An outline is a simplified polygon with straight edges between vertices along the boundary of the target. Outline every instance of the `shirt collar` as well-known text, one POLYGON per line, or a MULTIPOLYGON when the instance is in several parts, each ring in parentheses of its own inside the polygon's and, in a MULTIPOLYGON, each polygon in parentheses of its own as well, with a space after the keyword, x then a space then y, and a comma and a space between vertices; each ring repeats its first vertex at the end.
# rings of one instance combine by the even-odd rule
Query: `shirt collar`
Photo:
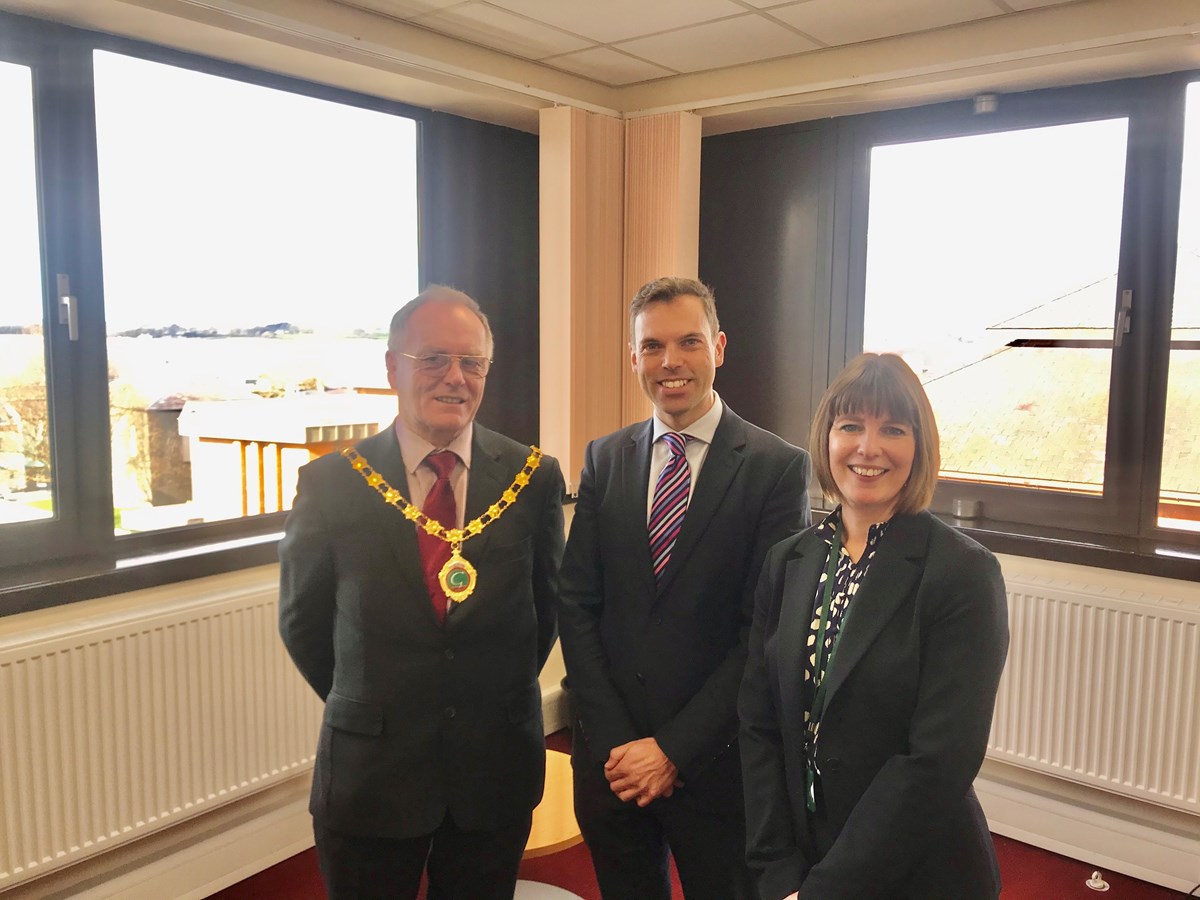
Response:
MULTIPOLYGON (((711 444, 722 415, 723 405, 719 395, 713 390, 714 401, 712 407, 702 416, 690 425, 679 432, 687 435, 706 444, 711 444)), ((653 425, 653 441, 657 441, 663 434, 674 430, 665 424, 656 414, 652 417, 653 425)))
MULTIPOLYGON (((826 544, 831 546, 837 529, 840 525, 841 511, 840 503, 817 526, 816 533, 824 540, 826 544)), ((867 543, 871 546, 881 539, 888 528, 893 518, 880 522, 874 523, 869 526, 867 543)))
POLYGON ((449 450, 454 451, 469 472, 471 465, 471 454, 473 435, 473 422, 469 424, 454 440, 444 447, 437 447, 418 435, 404 428, 401 420, 398 416, 393 425, 400 448, 406 471, 410 476, 414 475, 428 454, 440 450, 449 450))

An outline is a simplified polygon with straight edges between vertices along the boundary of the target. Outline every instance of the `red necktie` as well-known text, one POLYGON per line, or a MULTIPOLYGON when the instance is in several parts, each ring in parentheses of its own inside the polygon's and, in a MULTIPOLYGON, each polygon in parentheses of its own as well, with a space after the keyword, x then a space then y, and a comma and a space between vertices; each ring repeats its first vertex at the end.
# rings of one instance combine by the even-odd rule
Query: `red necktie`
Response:
MULTIPOLYGON (((457 527, 456 503, 449 478, 458 461, 457 455, 449 450, 430 453, 422 462, 435 471, 437 479, 427 495, 422 510, 426 516, 439 522, 448 530, 457 527)), ((438 581, 439 572, 452 555, 449 543, 435 536, 428 534, 418 525, 417 534, 422 565, 434 612, 439 624, 444 624, 447 608, 448 598, 438 581)))

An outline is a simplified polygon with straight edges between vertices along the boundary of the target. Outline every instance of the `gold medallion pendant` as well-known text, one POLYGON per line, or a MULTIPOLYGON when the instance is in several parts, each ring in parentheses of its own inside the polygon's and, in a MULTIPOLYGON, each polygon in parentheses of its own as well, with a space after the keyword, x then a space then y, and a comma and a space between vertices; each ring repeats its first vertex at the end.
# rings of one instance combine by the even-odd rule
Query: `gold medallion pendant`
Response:
POLYGON ((452 556, 439 571, 438 578, 439 583, 446 595, 455 603, 461 603, 471 595, 475 589, 477 581, 477 573, 473 565, 459 553, 459 547, 452 547, 452 556))
POLYGON ((515 502, 540 464, 542 452, 532 445, 524 466, 516 475, 512 483, 484 513, 469 522, 462 528, 447 529, 439 522, 428 517, 399 493, 353 448, 342 449, 341 454, 372 488, 390 505, 398 509, 404 517, 426 533, 446 542, 451 546, 451 556, 438 573, 438 583, 449 599, 455 603, 461 603, 473 594, 478 582, 478 574, 473 564, 460 553, 464 541, 480 533, 499 518, 515 502))

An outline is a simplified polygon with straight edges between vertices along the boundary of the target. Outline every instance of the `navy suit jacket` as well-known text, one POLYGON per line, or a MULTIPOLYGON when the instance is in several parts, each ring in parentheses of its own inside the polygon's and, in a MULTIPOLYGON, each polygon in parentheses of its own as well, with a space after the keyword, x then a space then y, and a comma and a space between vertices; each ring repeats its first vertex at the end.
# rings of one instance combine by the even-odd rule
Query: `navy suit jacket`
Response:
MULTIPOLYGON (((462 829, 493 829, 532 810, 541 797, 544 774, 544 744, 538 674, 556 637, 555 612, 558 572, 564 541, 562 477, 556 460, 546 455, 518 500, 480 534, 465 541, 462 551, 479 573, 475 593, 449 611, 444 627, 437 624, 422 571, 415 528, 336 453, 311 462, 300 471, 298 494, 281 543, 280 633, 298 669, 326 704, 318 745, 310 810, 324 826, 347 834, 403 838, 432 833, 449 813, 462 829)), ((523 466, 530 449, 475 424, 465 514, 467 522, 493 504, 523 466)), ((357 449, 393 487, 408 496, 406 473, 393 427, 358 443, 357 449)))
POLYGON ((971 785, 983 759, 1008 640, 1006 594, 999 566, 991 552, 928 514, 895 515, 853 600, 840 643, 826 675, 827 692, 818 745, 821 801, 815 814, 805 808, 805 785, 803 669, 818 582, 826 566, 828 544, 811 529, 771 549, 759 581, 747 668, 739 702, 750 867, 757 872, 762 900, 777 900, 798 889, 801 900, 996 900, 1001 886, 990 834, 971 785))
MULTIPOLYGON (((650 558, 646 517, 653 430, 650 420, 620 430, 589 444, 563 568, 560 619, 563 650, 573 699, 592 760, 602 763, 616 745, 653 735, 686 783, 721 755, 731 756, 734 782, 738 781, 736 697, 745 661, 755 579, 770 546, 806 525, 809 517, 807 453, 744 421, 726 405, 697 479, 685 518, 660 585, 656 585, 650 558)), ((737 783, 725 787, 734 805, 741 804, 737 783)))

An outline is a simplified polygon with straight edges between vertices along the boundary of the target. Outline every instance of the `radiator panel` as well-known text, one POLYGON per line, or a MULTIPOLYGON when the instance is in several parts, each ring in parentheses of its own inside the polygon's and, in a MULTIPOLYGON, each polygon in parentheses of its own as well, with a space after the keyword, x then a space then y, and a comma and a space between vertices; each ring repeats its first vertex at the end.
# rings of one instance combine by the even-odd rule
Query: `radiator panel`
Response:
POLYGON ((277 593, 274 572, 265 577, 221 576, 209 580, 211 592, 188 585, 192 601, 179 603, 180 585, 162 600, 0 641, 0 745, 0 891, 288 778, 312 764, 322 705, 295 670, 276 633, 277 593))
POLYGON ((1087 589, 1045 581, 1008 578, 1011 640, 1009 658, 999 691, 987 756, 1182 811, 1200 814, 1200 609, 1183 602, 1103 588, 1087 589))
MULTIPOLYGON (((276 572, 269 570, 205 579, 145 593, 145 600, 75 604, 54 627, 16 632, 11 616, 0 638, 0 818, 0 891, 286 779, 311 766, 322 707, 295 670, 276 635, 276 572)), ((1200 815, 1200 602, 1137 594, 1097 584, 1081 585, 1009 576, 1012 641, 989 741, 988 757, 1190 813, 1200 815)))

